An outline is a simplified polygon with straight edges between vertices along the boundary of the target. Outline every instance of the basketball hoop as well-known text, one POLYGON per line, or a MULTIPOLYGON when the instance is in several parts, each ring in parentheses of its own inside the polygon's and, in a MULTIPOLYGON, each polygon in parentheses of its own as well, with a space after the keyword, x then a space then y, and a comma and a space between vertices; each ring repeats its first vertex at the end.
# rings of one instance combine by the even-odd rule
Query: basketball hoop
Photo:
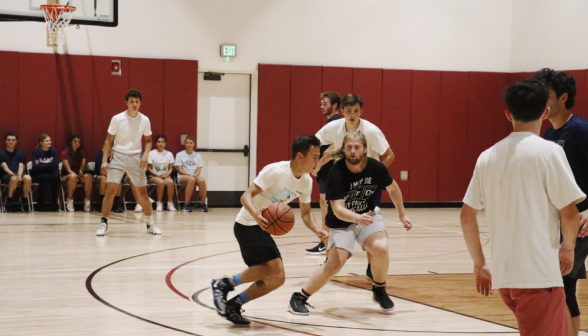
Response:
POLYGON ((49 42, 54 45, 58 44, 62 45, 65 40, 65 36, 64 31, 72 19, 73 13, 76 9, 76 7, 67 5, 53 5, 48 4, 40 6, 42 12, 43 12, 48 29, 49 35, 49 42))

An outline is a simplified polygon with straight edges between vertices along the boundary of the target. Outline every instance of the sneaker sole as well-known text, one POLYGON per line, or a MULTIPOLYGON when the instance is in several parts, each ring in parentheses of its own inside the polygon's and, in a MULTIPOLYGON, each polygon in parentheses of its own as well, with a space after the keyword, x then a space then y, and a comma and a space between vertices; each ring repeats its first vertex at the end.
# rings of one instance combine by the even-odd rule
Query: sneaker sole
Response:
POLYGON ((214 280, 212 280, 209 285, 211 293, 211 296, 212 302, 214 306, 217 313, 222 317, 226 319, 225 315, 224 317, 223 315, 227 312, 224 312, 220 310, 216 307, 214 296, 214 292, 213 285, 214 280))
POLYGON ((105 234, 100 234, 96 233, 96 236, 106 236, 107 234, 107 230, 103 233, 105 234))
POLYGON ((296 312, 291 308, 290 304, 288 304, 288 308, 289 312, 295 315, 304 316, 309 316, 310 314, 310 312, 306 313, 302 313, 296 312))
POLYGON ((326 251, 322 251, 316 252, 306 251, 306 254, 313 255, 326 255, 326 251))
POLYGON ((372 297, 372 301, 377 304, 379 305, 381 311, 384 312, 390 312, 394 310, 396 308, 394 307, 387 309, 386 309, 382 307, 381 306, 378 301, 377 301, 373 298, 372 297))

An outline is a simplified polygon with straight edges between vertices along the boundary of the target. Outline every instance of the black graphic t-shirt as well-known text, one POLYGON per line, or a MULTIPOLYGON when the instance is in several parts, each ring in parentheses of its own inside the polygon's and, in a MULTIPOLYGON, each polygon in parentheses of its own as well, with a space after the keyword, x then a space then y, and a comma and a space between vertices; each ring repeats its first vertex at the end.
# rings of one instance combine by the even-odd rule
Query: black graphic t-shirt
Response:
MULTIPOLYGON (((356 213, 366 213, 375 209, 374 196, 377 189, 382 190, 394 182, 385 165, 374 159, 368 158, 367 164, 364 170, 359 173, 352 173, 347 167, 344 159, 337 162, 330 171, 327 180, 326 200, 345 200, 345 207, 350 210, 356 213)), ((326 218, 326 225, 330 228, 346 228, 353 223, 340 220, 335 215, 329 201, 328 211, 326 218)))
MULTIPOLYGON (((329 172, 333 165, 333 161, 329 161, 321 167, 321 168, 317 174, 317 182, 318 180, 319 179, 326 180, 328 176, 329 172)), ((331 118, 328 119, 327 124, 333 121, 344 118, 340 115, 338 114, 334 114, 331 118)), ((320 148, 320 157, 322 158, 324 154, 324 152, 331 146, 329 145, 321 145, 320 148)))
MULTIPOLYGON (((577 184, 584 193, 588 195, 588 121, 580 116, 572 115, 568 122, 555 131, 552 125, 544 133, 543 138, 556 143, 563 147, 565 153, 577 184)), ((580 212, 588 209, 588 198, 576 206, 580 212)))

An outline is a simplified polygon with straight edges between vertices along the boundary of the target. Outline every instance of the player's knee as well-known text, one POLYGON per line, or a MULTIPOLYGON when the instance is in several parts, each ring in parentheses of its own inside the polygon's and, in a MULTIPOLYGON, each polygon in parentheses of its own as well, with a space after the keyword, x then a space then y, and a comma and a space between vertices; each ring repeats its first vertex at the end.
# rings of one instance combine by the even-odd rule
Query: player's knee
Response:
POLYGON ((68 176, 68 178, 70 182, 73 181, 77 181, 78 176, 76 176, 78 175, 74 173, 70 173, 68 176))
POLYGON ((25 175, 21 178, 23 178, 23 181, 27 182, 31 182, 32 180, 32 179, 29 175, 25 175))
POLYGON ((172 187, 174 183, 173 184, 173 180, 169 179, 166 179, 165 181, 165 185, 169 187, 172 187))
POLYGON ((17 183, 18 179, 16 175, 12 175, 10 179, 10 183, 17 183))
POLYGON ((386 246, 382 244, 374 244, 370 249, 370 253, 374 256, 378 257, 382 257, 388 254, 387 246, 386 246))

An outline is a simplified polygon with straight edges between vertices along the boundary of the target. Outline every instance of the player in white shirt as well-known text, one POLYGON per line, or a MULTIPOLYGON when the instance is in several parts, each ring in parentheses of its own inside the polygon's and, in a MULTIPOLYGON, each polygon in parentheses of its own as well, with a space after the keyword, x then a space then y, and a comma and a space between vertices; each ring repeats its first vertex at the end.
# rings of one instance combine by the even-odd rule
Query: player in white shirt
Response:
POLYGON ((201 212, 208 212, 209 210, 207 206, 207 188, 205 179, 201 175, 201 173, 203 166, 201 155, 194 150, 195 144, 195 138, 189 134, 185 139, 184 144, 186 148, 184 151, 177 153, 175 164, 178 170, 178 174, 177 178, 179 183, 186 186, 185 191, 185 202, 184 212, 192 212, 193 209, 190 203, 192 193, 198 185, 201 202, 201 212))
MULTIPOLYGON (((383 133, 377 126, 366 120, 359 118, 363 112, 364 101, 362 97, 355 94, 351 93, 344 96, 341 104, 344 118, 328 123, 316 133, 322 145, 330 145, 329 150, 339 149, 343 144, 343 140, 348 131, 355 130, 361 131, 367 139, 368 145, 367 152, 367 156, 381 162, 387 167, 394 161, 394 155, 383 133)), ((325 154, 313 174, 315 177, 324 164, 332 165, 325 154)), ((373 277, 370 262, 371 258, 368 251, 368 265, 366 271, 366 277, 373 283, 373 277)), ((375 197, 375 204, 380 207, 382 190, 377 190, 375 197)), ((321 209, 323 213, 327 213, 325 209, 326 203, 321 203, 321 209)))
MULTIPOLYGON (((513 133, 482 153, 478 159, 471 181, 465 196, 461 217, 461 223, 468 249, 474 262, 474 274, 478 292, 486 296, 498 289, 504 302, 516 314, 520 335, 568 336, 568 314, 563 286, 562 276, 570 272, 574 262, 574 248, 580 225, 580 217, 576 205, 587 197, 577 185, 563 149, 556 144, 538 137, 542 123, 547 117, 550 109, 546 107, 549 96, 547 88, 539 80, 527 80, 509 86, 502 96, 507 106, 506 117, 513 125, 513 133), (477 220, 477 211, 486 210, 492 253, 492 274, 486 262, 482 248, 477 220), (563 240, 560 245, 560 220, 563 240)), ((586 235, 585 229, 579 235, 586 235)))
POLYGON ((155 183, 157 187, 157 202, 156 211, 163 211, 163 205, 162 201, 165 187, 167 187, 168 203, 167 207, 168 211, 176 211, 173 201, 174 195, 174 180, 170 177, 173 171, 173 165, 175 162, 173 154, 165 149, 167 139, 164 135, 160 135, 155 138, 156 148, 149 152, 148 159, 148 172, 152 175, 149 180, 151 183, 155 183))
POLYGON ((126 93, 125 98, 128 110, 114 116, 111 121, 103 150, 103 159, 101 167, 101 173, 107 175, 107 189, 103 202, 101 223, 96 233, 97 237, 107 235, 108 227, 108 219, 112 206, 113 200, 125 171, 137 189, 140 202, 144 210, 147 232, 155 235, 161 234, 161 230, 155 226, 151 215, 152 211, 147 191, 147 183, 145 171, 148 164, 148 154, 152 147, 152 135, 149 118, 139 112, 142 96, 138 90, 131 90, 126 93), (145 155, 141 156, 143 136, 145 140, 145 155), (107 162, 111 155, 111 149, 113 150, 111 163, 107 162), (116 138, 115 147, 110 146, 116 138))
POLYGON ((318 163, 320 154, 320 141, 314 136, 302 136, 294 140, 292 147, 292 160, 275 163, 265 166, 241 198, 242 207, 237 217, 234 227, 234 232, 241 249, 241 254, 248 268, 235 276, 216 279, 211 280, 211 289, 213 293, 213 302, 219 315, 235 324, 244 325, 251 323, 241 315, 241 305, 267 294, 283 285, 285 281, 284 267, 279 249, 270 234, 266 230, 268 223, 262 215, 263 210, 272 203, 279 202, 287 204, 299 197, 302 220, 305 225, 316 234, 319 239, 324 240, 328 237, 328 233, 322 230, 311 213, 310 198, 312 187, 312 179, 309 174, 315 169, 318 163), (237 286, 244 283, 253 283, 243 292, 227 301, 227 294, 237 286))

